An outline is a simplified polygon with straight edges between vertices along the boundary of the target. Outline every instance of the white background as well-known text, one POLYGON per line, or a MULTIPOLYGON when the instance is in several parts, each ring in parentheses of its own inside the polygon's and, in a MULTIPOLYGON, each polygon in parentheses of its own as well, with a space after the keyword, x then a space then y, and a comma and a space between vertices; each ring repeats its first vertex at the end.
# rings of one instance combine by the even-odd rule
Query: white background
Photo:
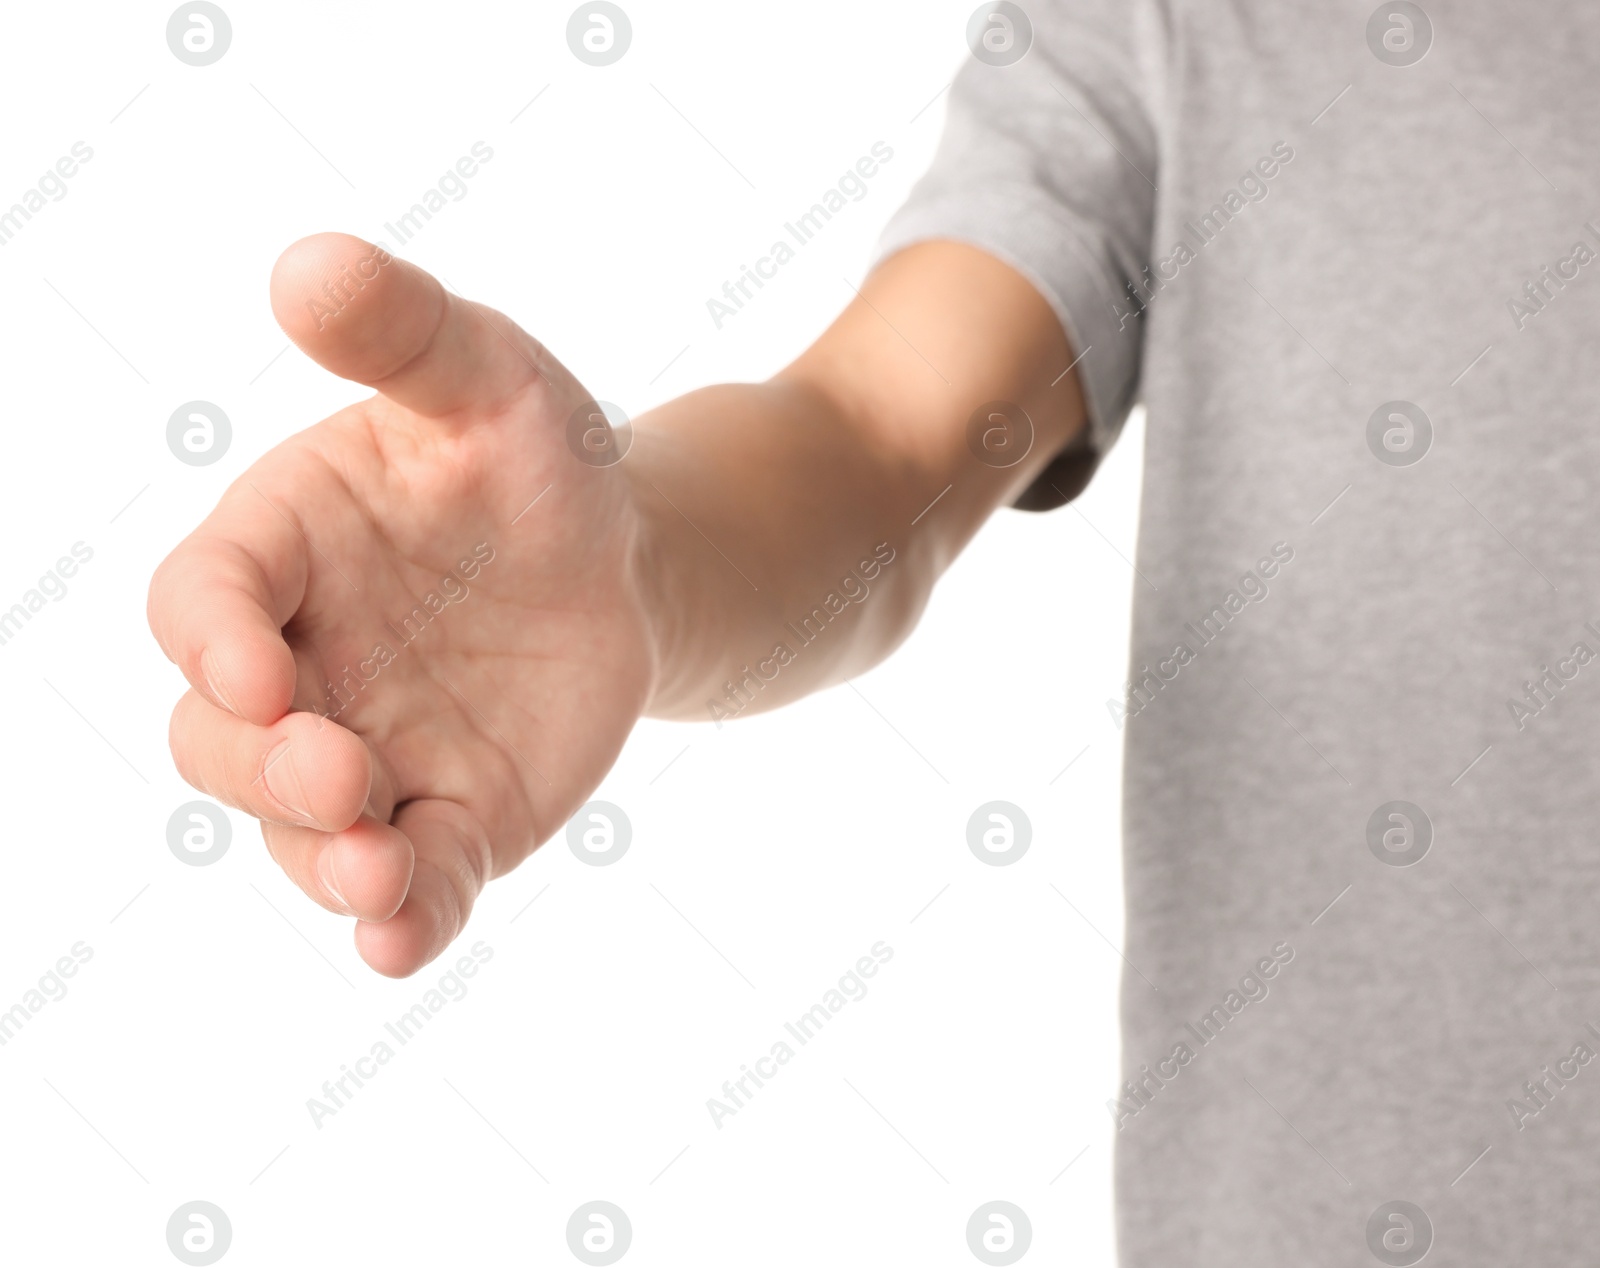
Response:
POLYGON ((1118 815, 1120 739, 1104 704, 1123 678, 1141 430, 1132 427, 1076 510, 1000 514, 944 580, 916 637, 883 668, 796 707, 724 727, 643 723, 597 795, 623 806, 634 825, 631 851, 611 868, 583 866, 559 836, 483 897, 457 954, 481 939, 494 953, 470 986, 336 1115, 315 1126, 305 1103, 440 979, 446 960, 403 983, 378 979, 354 955, 349 924, 310 905, 274 868, 248 818, 234 811, 232 849, 211 867, 186 866, 166 846, 168 816, 196 795, 173 772, 164 733, 182 681, 148 636, 142 609, 150 571, 257 456, 361 393, 286 349, 266 304, 271 262, 296 237, 330 228, 376 237, 479 140, 495 157, 401 253, 522 322, 602 396, 635 413, 698 385, 769 375, 823 329, 864 273, 875 235, 933 152, 970 5, 912 0, 779 6, 628 0, 634 45, 613 67, 581 65, 566 47, 567 4, 225 4, 234 38, 221 62, 194 69, 167 50, 167 4, 8 5, 0 61, 0 208, 82 140, 95 156, 0 253, 5 419, 0 610, 80 540, 94 558, 0 653, 8 853, 0 935, 0 1012, 17 1002, 74 942, 93 947, 88 965, 0 1051, 0 1220, 7 1263, 165 1265, 171 1212, 196 1197, 223 1207, 234 1229, 226 1264, 573 1264, 563 1230, 578 1204, 603 1197, 627 1211, 635 1236, 626 1264, 972 1264, 964 1226, 978 1204, 1002 1197, 1030 1214, 1034 1262, 1111 1263, 1110 1176, 1121 909, 1118 815), (716 331, 705 303, 879 140, 895 150, 879 177, 738 316, 716 331), (880 939, 894 959, 745 1109, 715 1128, 705 1104, 880 939), (168 414, 194 398, 216 402, 233 421, 232 449, 213 467, 185 467, 166 448, 168 414), (986 867, 966 847, 968 815, 992 799, 1015 801, 1033 821, 1033 848, 1014 866, 986 867))

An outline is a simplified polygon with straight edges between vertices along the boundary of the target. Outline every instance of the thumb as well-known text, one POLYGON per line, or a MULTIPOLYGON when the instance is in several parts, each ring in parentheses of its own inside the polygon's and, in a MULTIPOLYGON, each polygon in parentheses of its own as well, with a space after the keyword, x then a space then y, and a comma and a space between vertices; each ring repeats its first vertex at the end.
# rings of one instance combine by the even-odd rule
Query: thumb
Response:
POLYGON ((271 277, 271 304, 280 327, 303 352, 334 374, 368 385, 399 404, 425 416, 442 417, 473 407, 492 408, 557 368, 537 342, 500 313, 450 294, 432 275, 350 234, 322 233, 301 239, 280 255, 271 277))

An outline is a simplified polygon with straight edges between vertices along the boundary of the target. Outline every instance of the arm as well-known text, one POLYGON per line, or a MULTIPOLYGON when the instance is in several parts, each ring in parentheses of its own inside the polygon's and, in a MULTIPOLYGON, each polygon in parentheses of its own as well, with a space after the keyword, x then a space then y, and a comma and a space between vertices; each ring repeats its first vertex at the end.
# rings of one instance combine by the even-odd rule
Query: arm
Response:
POLYGON ((639 420, 633 449, 614 465, 583 462, 569 441, 571 421, 592 418, 593 397, 542 345, 497 313, 450 295, 429 275, 353 238, 324 234, 292 246, 273 271, 273 308, 290 339, 326 368, 379 393, 292 437, 255 463, 155 573, 148 602, 152 632, 190 684, 173 713, 170 741, 179 771, 196 787, 259 818, 270 853, 314 902, 355 920, 357 950, 380 973, 407 975, 437 956, 461 930, 484 883, 514 867, 572 816, 603 778, 640 715, 704 718, 728 679, 769 660, 786 622, 802 620, 880 547, 892 562, 759 692, 763 708, 861 671, 908 634, 937 577, 991 511, 1013 498, 1084 425, 1062 330, 1043 299, 1013 271, 973 249, 939 242, 905 249, 874 273, 852 305, 814 347, 770 383, 695 392, 639 420), (1003 469, 980 462, 968 445, 968 418, 992 399, 1020 403, 1037 432, 1025 456, 1003 469))
POLYGON ((1051 309, 1027 281, 991 256, 961 244, 934 241, 901 251, 872 273, 859 296, 807 352, 767 384, 708 387, 642 416, 625 468, 651 529, 644 539, 660 635, 661 671, 648 711, 659 717, 706 720, 712 701, 733 711, 768 709, 859 673, 886 656, 911 632, 937 579, 995 508, 1011 503, 1084 428, 1084 409, 1067 342, 1051 309), (1020 404, 1034 426, 1032 446, 1013 466, 988 466, 969 448, 969 422, 977 407, 996 400, 1020 404), (824 600, 830 593, 849 603, 837 616, 824 600))

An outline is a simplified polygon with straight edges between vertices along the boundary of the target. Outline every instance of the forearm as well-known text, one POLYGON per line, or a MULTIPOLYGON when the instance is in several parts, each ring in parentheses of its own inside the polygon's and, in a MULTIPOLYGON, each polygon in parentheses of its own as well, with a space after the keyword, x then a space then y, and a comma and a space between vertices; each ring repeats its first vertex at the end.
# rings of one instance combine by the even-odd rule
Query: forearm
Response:
POLYGON ((624 468, 646 516, 641 568, 659 638, 657 685, 648 711, 654 716, 699 720, 770 708, 860 673, 888 655, 913 629, 937 579, 995 508, 1011 501, 1083 425, 1083 408, 1061 328, 1034 290, 1003 265, 953 244, 931 244, 890 260, 824 338, 784 373, 768 383, 713 387, 676 400, 640 418, 624 468), (979 460, 967 424, 980 405, 999 399, 1023 406, 1035 430, 1031 445, 1007 466, 979 460), (947 316, 965 303, 991 316, 980 332, 947 316))
POLYGON ((640 419, 625 467, 646 517, 641 563, 661 646, 658 682, 649 711, 656 716, 699 720, 775 706, 860 672, 885 656, 911 631, 939 572, 939 533, 915 531, 912 522, 939 490, 928 475, 873 449, 824 397, 802 383, 778 382, 721 386, 692 393, 640 419))

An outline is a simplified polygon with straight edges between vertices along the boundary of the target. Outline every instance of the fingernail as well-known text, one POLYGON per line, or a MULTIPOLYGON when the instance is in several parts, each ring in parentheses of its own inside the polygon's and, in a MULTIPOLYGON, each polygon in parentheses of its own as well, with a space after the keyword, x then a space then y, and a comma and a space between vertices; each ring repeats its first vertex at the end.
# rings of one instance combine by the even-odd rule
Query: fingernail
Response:
POLYGON ((222 684, 222 680, 216 669, 210 649, 208 648, 202 651, 201 664, 203 676, 213 696, 231 712, 239 715, 239 711, 233 700, 222 684))
POLYGON ((286 740, 269 755, 263 771, 262 780, 270 795, 282 806, 293 814, 309 822, 316 822, 306 806, 306 801, 294 761, 289 752, 291 744, 286 740))
POLYGON ((336 884, 332 860, 333 848, 331 844, 318 855, 316 867, 321 883, 332 897, 347 914, 353 914, 347 901, 336 884))

